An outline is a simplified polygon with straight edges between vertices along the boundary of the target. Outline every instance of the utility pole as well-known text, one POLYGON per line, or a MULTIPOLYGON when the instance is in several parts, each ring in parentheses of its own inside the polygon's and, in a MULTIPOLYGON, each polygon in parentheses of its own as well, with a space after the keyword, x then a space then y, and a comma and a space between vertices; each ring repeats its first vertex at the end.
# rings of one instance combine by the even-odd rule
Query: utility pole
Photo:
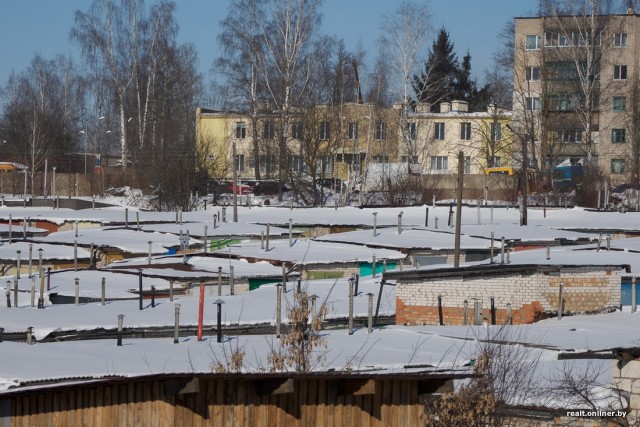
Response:
POLYGON ((462 196, 463 192, 464 172, 464 155, 463 151, 459 151, 458 156, 458 172, 457 193, 456 197, 457 201, 456 213, 455 234, 454 259, 454 268, 458 268, 460 263, 460 244, 461 222, 462 196))
POLYGON ((232 166, 233 174, 233 222, 238 222, 237 201, 237 162, 236 149, 236 145, 235 140, 232 145, 232 156, 233 168, 232 166))

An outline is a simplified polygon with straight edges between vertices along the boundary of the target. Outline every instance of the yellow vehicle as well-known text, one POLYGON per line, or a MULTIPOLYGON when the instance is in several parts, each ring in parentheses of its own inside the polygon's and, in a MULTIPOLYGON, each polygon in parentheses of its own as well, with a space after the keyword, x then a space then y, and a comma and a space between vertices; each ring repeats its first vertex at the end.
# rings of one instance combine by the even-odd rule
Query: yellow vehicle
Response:
POLYGON ((485 174, 488 175, 495 174, 508 175, 510 176, 518 172, 518 170, 511 167, 492 167, 490 168, 486 168, 485 170, 485 174))
POLYGON ((21 164, 12 162, 0 162, 0 171, 7 171, 11 172, 20 171, 27 169, 27 167, 21 164))

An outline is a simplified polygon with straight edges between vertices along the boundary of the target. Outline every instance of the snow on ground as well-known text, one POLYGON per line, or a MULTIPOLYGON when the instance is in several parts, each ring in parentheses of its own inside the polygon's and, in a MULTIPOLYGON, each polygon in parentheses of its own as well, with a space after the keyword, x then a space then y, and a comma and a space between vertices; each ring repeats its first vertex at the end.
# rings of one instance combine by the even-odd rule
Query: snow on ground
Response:
MULTIPOLYGON (((3 341, 0 356, 0 389, 26 381, 72 377, 100 377, 106 375, 140 375, 152 373, 210 372, 212 362, 224 359, 232 348, 242 348, 246 354, 246 369, 256 371, 267 366, 266 358, 275 336, 231 336, 219 345, 212 336, 199 343, 194 337, 181 338, 178 345, 170 339, 127 339, 121 348, 112 340, 26 344, 3 341), (46 353, 46 369, 41 367, 46 353)), ((351 336, 344 330, 324 331, 328 347, 317 350, 324 353, 325 361, 316 369, 404 369, 406 365, 464 368, 477 354, 479 342, 496 332, 496 327, 421 326, 417 327, 391 326, 367 334, 366 329, 359 329, 351 336)), ((420 206, 416 207, 363 209, 349 207, 293 209, 270 207, 238 208, 240 224, 219 223, 221 235, 239 235, 238 230, 257 235, 265 226, 250 226, 245 223, 286 225, 291 217, 295 225, 335 225, 349 227, 372 227, 373 212, 377 212, 378 236, 373 237, 371 230, 330 237, 339 240, 369 244, 383 239, 388 247, 438 245, 449 248, 452 234, 435 233, 435 217, 439 218, 439 231, 447 231, 448 206, 420 206), (399 237, 395 228, 400 211, 405 229, 399 237), (430 232, 409 229, 424 228, 428 208, 430 232)), ((125 314, 124 327, 173 326, 176 302, 181 305, 181 326, 197 324, 198 298, 191 295, 181 295, 172 303, 163 297, 154 308, 144 299, 144 310, 139 310, 137 299, 75 305, 48 305, 42 310, 30 307, 31 280, 23 277, 20 281, 20 307, 7 309, 5 298, 0 298, 0 325, 8 332, 23 332, 32 325, 37 340, 54 331, 90 330, 96 328, 115 329, 118 314, 125 314)), ((602 315, 565 317, 560 321, 552 319, 532 325, 510 327, 515 348, 526 344, 526 359, 540 359, 540 388, 568 362, 584 368, 584 361, 558 361, 558 352, 584 349, 601 350, 619 346, 640 346, 640 334, 637 327, 640 314, 616 313, 602 315)), ((512 209, 482 207, 479 226, 476 207, 463 208, 462 233, 487 238, 491 232, 509 239, 529 240, 580 239, 583 234, 556 230, 592 229, 583 236, 592 239, 602 230, 622 230, 638 232, 639 213, 593 212, 578 208, 547 210, 545 219, 542 209, 529 209, 529 227, 518 227, 519 211, 512 209)), ((277 274, 281 270, 265 263, 253 264, 224 258, 229 255, 315 263, 334 261, 370 261, 373 254, 379 259, 398 259, 404 257, 400 252, 298 238, 290 249, 287 240, 271 241, 269 251, 262 251, 258 242, 242 243, 220 251, 221 258, 193 256, 186 259, 191 269, 209 272, 214 278, 220 265, 226 274, 232 264, 236 275, 265 272, 277 274)), ((511 253, 511 263, 593 264, 630 265, 633 273, 640 271, 640 255, 630 251, 640 250, 640 239, 612 240, 610 251, 594 249, 595 244, 572 247, 552 247, 550 260, 546 260, 546 249, 511 253)), ((211 326, 215 321, 215 300, 221 298, 224 325, 273 323, 275 318, 276 285, 263 285, 259 289, 238 295, 218 297, 215 287, 209 287, 205 297, 205 324, 211 326)), ((82 296, 99 296, 101 277, 107 277, 107 295, 129 295, 128 289, 137 289, 136 274, 117 274, 110 269, 97 271, 63 271, 52 275, 52 291, 73 296, 75 276, 80 279, 82 296)), ((154 243, 153 254, 166 253, 165 245, 175 246, 179 244, 177 235, 130 230, 79 230, 78 243, 120 247, 130 252, 147 253, 149 239, 154 243)), ((94 220, 105 225, 125 222, 124 207, 78 211, 31 208, 10 208, 5 206, 0 209, 0 219, 39 218, 61 224, 69 220, 94 220)), ((139 222, 150 230, 175 233, 176 225, 196 236, 208 225, 208 236, 214 236, 213 217, 221 208, 209 206, 207 210, 182 213, 184 224, 176 224, 176 213, 138 212, 139 222), (187 222, 198 223, 193 231, 187 222), (149 223, 167 221, 167 226, 149 223)), ((330 318, 345 318, 348 311, 347 279, 303 282, 309 293, 318 295, 318 302, 327 301, 330 318)), ((368 307, 368 292, 377 296, 380 286, 376 279, 362 276, 354 305, 354 314, 365 317, 368 307)), ((42 246, 49 257, 56 250, 43 245, 61 242, 69 244, 76 240, 74 232, 60 232, 34 243, 33 250, 42 246)), ((395 287, 383 286, 380 314, 395 313, 395 287)), ((153 257, 150 270, 145 266, 145 275, 164 272, 177 259, 153 257)), ((133 272, 145 265, 145 257, 112 265, 133 272)), ((597 374, 602 383, 610 382, 610 361, 603 361, 597 374)), ((166 289, 166 279, 144 278, 145 290, 153 281, 159 289, 166 289)), ((9 260, 20 243, 3 246, 9 260)), ((288 304, 292 303, 294 282, 290 282, 285 296, 288 304)), ((135 209, 130 208, 127 219, 130 225, 135 223, 135 209)), ((463 237, 463 245, 474 245, 478 239, 463 237)))

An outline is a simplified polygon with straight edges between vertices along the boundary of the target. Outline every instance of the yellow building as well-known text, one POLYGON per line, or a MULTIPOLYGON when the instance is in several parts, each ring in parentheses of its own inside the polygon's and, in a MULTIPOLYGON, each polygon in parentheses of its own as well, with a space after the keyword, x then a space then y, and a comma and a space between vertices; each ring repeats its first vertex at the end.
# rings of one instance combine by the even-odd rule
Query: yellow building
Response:
POLYGON ((287 124, 286 138, 283 144, 280 116, 276 113, 262 114, 253 119, 249 114, 230 111, 220 111, 198 108, 196 113, 198 146, 208 153, 210 177, 229 178, 231 174, 231 147, 236 144, 236 167, 240 178, 253 179, 259 174, 261 179, 278 177, 280 164, 284 166, 283 176, 287 178, 304 175, 320 178, 338 178, 345 180, 364 173, 371 164, 409 163, 413 173, 434 174, 451 174, 457 172, 456 160, 459 150, 465 153, 465 173, 482 175, 488 166, 511 166, 514 139, 507 127, 511 119, 511 112, 492 106, 485 112, 469 112, 465 101, 442 102, 440 114, 431 112, 428 105, 419 104, 414 111, 402 116, 400 107, 382 108, 367 104, 348 103, 337 106, 322 105, 293 115, 287 124), (281 147, 286 147, 286 152, 282 153, 281 147))

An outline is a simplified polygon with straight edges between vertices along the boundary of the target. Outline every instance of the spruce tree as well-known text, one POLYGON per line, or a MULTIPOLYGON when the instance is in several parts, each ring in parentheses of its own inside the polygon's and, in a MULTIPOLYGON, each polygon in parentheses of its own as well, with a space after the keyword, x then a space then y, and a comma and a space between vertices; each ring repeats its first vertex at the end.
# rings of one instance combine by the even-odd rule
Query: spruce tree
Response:
POLYGON ((450 98, 455 89, 459 65, 457 57, 454 51, 454 44, 450 41, 448 32, 442 27, 437 38, 433 43, 428 55, 424 70, 421 75, 414 75, 413 87, 416 93, 418 102, 426 102, 432 104, 432 111, 439 111, 439 103, 450 98))

